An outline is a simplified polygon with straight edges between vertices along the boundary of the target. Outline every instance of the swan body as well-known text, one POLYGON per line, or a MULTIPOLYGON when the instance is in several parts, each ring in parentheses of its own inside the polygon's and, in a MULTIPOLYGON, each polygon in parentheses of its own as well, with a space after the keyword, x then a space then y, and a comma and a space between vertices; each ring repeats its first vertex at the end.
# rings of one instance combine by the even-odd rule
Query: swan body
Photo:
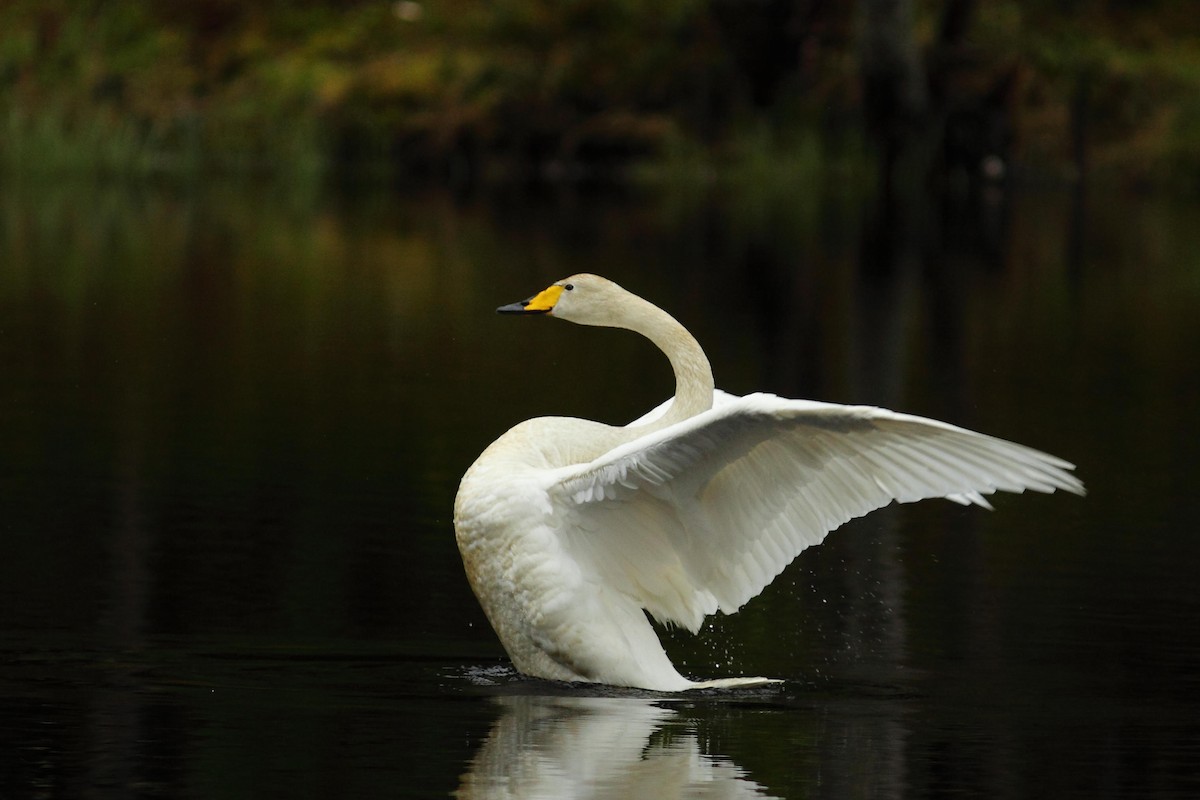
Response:
POLYGON ((937 497, 990 508, 983 496, 998 490, 1085 493, 1069 462, 1027 447, 932 420, 877 408, 785 399, 764 393, 737 397, 715 389, 709 364, 696 340, 667 313, 600 276, 581 274, 561 280, 528 300, 497 309, 503 313, 546 314, 582 324, 626 328, 647 336, 668 356, 676 377, 676 396, 642 418, 622 427, 566 417, 536 418, 518 424, 489 446, 463 476, 455 504, 455 533, 470 584, 516 668, 527 675, 556 680, 595 682, 663 691, 769 682, 765 677, 691 681, 674 669, 646 616, 697 631, 705 617, 719 611, 732 614, 771 582, 798 554, 847 521, 888 504, 937 497))

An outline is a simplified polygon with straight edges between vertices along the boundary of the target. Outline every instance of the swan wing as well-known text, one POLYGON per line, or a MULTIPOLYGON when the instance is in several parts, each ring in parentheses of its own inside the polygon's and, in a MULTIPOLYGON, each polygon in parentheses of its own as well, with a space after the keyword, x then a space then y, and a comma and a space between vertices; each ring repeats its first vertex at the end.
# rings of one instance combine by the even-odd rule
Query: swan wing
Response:
POLYGON ((878 408, 789 400, 762 393, 739 398, 719 392, 711 410, 617 447, 591 462, 552 470, 547 493, 563 523, 559 532, 565 548, 602 583, 632 596, 657 619, 697 630, 705 616, 720 610, 731 614, 770 583, 798 554, 847 521, 889 504, 938 497, 991 508, 983 497, 996 491, 1085 492, 1068 462, 1030 448, 937 421, 878 408))

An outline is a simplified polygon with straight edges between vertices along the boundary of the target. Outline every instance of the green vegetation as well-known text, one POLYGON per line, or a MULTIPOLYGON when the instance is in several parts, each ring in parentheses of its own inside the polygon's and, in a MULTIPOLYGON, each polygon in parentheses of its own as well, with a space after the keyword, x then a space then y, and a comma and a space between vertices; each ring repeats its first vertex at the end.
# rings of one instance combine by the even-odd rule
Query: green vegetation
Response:
MULTIPOLYGON (((444 0, 440 2, 343 0, 144 2, 137 0, 10 0, 0 10, 0 169, 11 174, 75 174, 191 177, 216 173, 310 177, 335 169, 395 176, 571 178, 634 173, 662 177, 807 175, 834 162, 853 170, 864 159, 857 54, 859 26, 853 4, 802 4, 783 1, 673 0, 652 4, 626 0, 444 0)), ((1020 160, 1053 170, 1081 165, 1080 142, 1086 143, 1087 168, 1145 181, 1200 183, 1200 25, 1189 2, 1001 0, 987 3, 917 2, 913 34, 928 67, 951 65, 945 85, 951 102, 969 105, 987 96, 1004 106, 1020 160), (941 51, 938 32, 949 8, 972 8, 966 33, 951 53, 941 51), (1000 100, 992 86, 1008 87, 1000 100)))

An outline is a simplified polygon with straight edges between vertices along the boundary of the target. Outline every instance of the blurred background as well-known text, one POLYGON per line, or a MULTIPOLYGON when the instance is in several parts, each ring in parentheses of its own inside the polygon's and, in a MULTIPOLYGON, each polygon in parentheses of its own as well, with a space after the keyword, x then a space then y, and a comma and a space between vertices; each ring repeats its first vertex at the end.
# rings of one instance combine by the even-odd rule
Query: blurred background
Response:
POLYGON ((837 163, 848 169, 869 169, 882 157, 944 179, 1000 178, 1011 165, 1062 178, 1097 172, 1131 185, 1164 184, 1195 192, 1200 171, 1195 143, 1200 137, 1200 60, 1194 4, 1178 0, 938 0, 673 0, 651 4, 623 0, 382 2, 358 0, 158 3, 9 0, 0 11, 1 165, 6 174, 80 173, 186 179, 252 172, 303 181, 322 176, 429 177, 464 186, 486 179, 619 181, 633 175, 679 177, 764 169, 781 181, 837 163))
POLYGON ((1200 795, 1200 537, 1200 368, 1200 17, 1193 2, 823 0, 186 2, 0 2, 0 797, 494 796, 1185 797, 1200 795), (849 525, 800 558, 738 615, 716 617, 698 636, 662 629, 667 650, 688 675, 766 674, 788 679, 780 691, 676 700, 531 682, 514 673, 464 579, 450 516, 459 475, 507 427, 538 414, 571 414, 624 425, 673 391, 665 359, 639 337, 493 312, 578 270, 602 273, 668 310, 698 336, 722 389, 896 407, 1026 443, 1076 462, 1090 496, 998 496, 995 514, 937 502, 885 509, 849 525))

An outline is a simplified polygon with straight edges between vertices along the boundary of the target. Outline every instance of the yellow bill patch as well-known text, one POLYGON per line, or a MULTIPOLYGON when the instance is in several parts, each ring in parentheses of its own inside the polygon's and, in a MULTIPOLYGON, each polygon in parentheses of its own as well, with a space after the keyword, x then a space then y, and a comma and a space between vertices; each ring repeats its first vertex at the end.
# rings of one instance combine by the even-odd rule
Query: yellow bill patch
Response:
POLYGON ((550 311, 557 302, 563 291, 563 287, 558 285, 552 285, 535 296, 528 301, 525 306, 525 311, 534 312, 550 311))

